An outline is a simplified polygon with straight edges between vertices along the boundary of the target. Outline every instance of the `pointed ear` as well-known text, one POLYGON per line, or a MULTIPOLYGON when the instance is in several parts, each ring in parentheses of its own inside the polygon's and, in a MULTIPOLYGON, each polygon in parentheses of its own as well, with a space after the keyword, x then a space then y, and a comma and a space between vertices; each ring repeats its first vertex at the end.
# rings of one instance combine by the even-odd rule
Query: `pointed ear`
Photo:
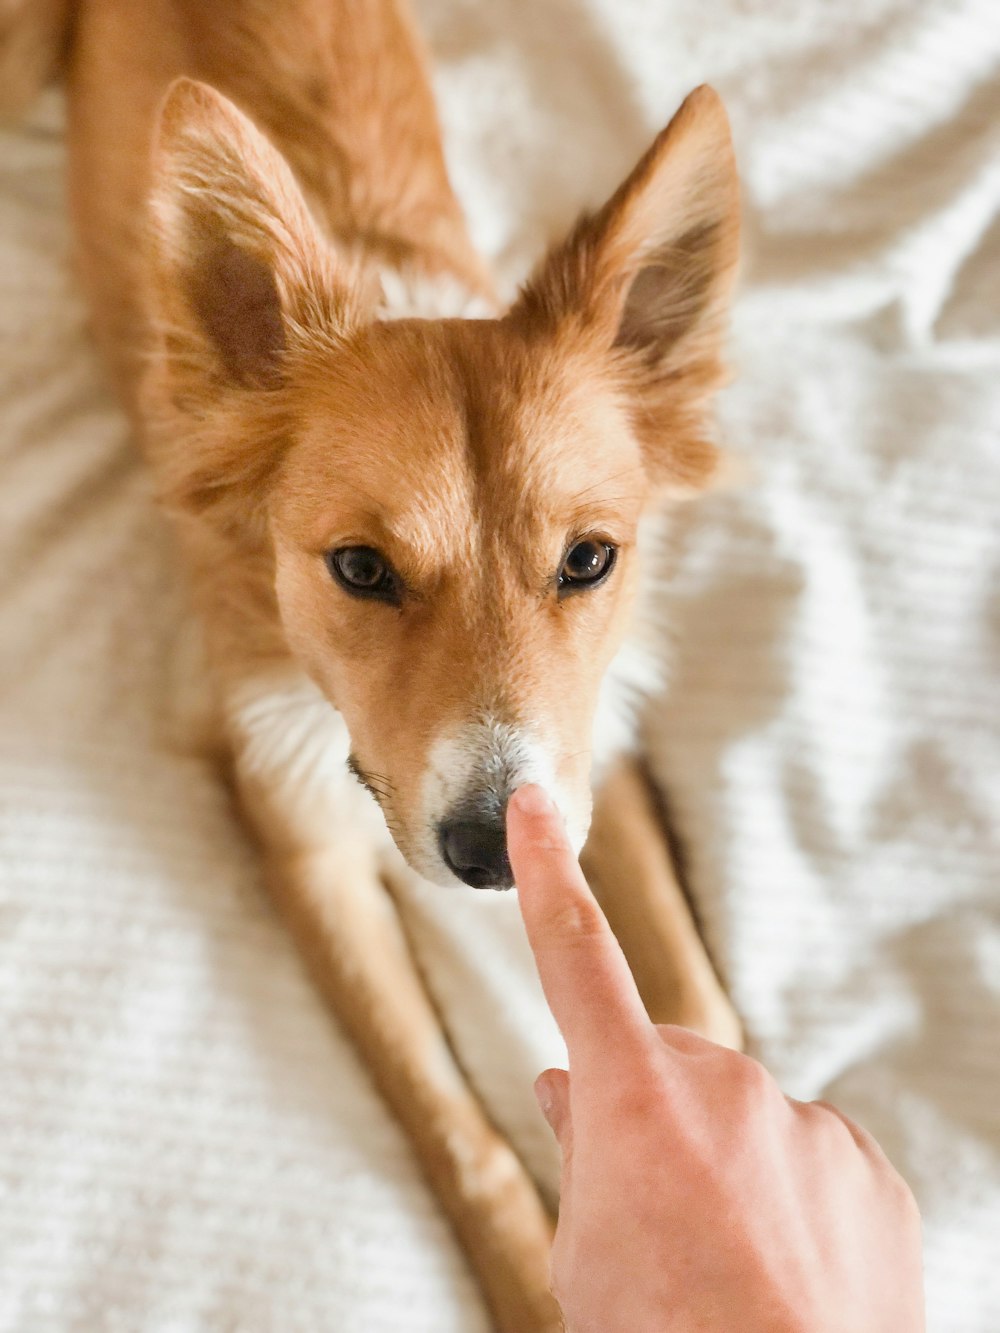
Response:
POLYGON ((719 96, 705 85, 693 91, 623 184, 599 212, 582 220, 566 241, 547 257, 511 312, 511 318, 547 335, 603 349, 618 367, 652 480, 680 492, 702 488, 714 471, 717 455, 703 421, 706 400, 723 378, 721 353, 739 249, 739 189, 727 117, 719 96))
POLYGON ((175 393, 196 398, 221 387, 266 388, 280 381, 284 356, 296 329, 339 334, 359 318, 356 282, 320 237, 286 162, 235 105, 206 85, 183 78, 172 85, 162 106, 152 159, 152 261, 150 292, 153 319, 166 355, 175 393))

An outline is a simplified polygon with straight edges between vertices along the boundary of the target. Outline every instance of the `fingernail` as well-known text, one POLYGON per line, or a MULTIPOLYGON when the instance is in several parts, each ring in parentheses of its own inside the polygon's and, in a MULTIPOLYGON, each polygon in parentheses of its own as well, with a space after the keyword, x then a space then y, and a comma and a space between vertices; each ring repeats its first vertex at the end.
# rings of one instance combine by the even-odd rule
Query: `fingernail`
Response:
POLYGON ((547 816, 555 813, 555 805, 542 787, 535 785, 529 785, 516 789, 511 798, 521 813, 533 816, 547 816))

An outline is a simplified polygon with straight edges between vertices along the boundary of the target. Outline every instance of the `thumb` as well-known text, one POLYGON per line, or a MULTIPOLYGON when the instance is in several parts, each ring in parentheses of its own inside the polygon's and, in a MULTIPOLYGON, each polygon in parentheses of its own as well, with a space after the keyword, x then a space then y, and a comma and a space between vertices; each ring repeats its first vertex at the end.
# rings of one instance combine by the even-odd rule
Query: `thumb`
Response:
POLYGON ((558 1141, 564 1160, 570 1151, 572 1138, 572 1123, 570 1113, 569 1088, 569 1075, 566 1070, 551 1068, 544 1071, 535 1081, 534 1088, 540 1109, 558 1141))

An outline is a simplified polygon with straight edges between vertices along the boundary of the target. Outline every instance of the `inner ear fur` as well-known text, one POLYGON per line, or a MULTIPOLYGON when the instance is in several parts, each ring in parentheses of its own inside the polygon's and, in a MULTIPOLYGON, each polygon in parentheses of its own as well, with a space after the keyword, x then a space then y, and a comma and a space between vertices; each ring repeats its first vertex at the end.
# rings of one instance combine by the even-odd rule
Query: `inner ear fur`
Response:
POLYGON ((532 332, 600 349, 615 362, 652 481, 678 493, 701 489, 715 472, 718 454, 708 432, 705 412, 708 397, 725 378, 721 355, 739 251, 739 188, 728 121, 721 99, 704 85, 691 93, 621 186, 597 213, 583 217, 566 240, 547 256, 511 311, 510 318, 532 332))
POLYGON ((278 383, 289 340, 296 328, 339 337, 361 314, 354 308, 357 280, 319 235, 292 174, 281 155, 233 104, 207 85, 183 78, 172 85, 163 103, 152 157, 150 302, 152 320, 160 346, 189 395, 226 388, 265 388, 278 383))
POLYGON ((366 318, 372 296, 364 280, 318 232, 290 170, 281 155, 231 102, 204 84, 182 78, 172 85, 163 103, 151 163, 150 227, 146 292, 152 343, 143 389, 148 440, 163 502, 175 512, 205 516, 232 533, 261 532, 265 483, 282 454, 286 440, 282 391, 292 359, 335 346, 366 318))

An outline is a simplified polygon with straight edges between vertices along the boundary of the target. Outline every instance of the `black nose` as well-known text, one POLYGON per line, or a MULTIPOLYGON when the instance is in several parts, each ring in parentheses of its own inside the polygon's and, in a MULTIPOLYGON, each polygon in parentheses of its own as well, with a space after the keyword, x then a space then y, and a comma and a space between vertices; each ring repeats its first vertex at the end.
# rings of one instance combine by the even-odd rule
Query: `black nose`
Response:
POLYGON ((446 863, 456 876, 473 887, 482 888, 505 889, 511 887, 513 878, 507 854, 505 827, 501 817, 496 819, 466 819, 446 820, 441 824, 439 834, 442 855, 446 863))

